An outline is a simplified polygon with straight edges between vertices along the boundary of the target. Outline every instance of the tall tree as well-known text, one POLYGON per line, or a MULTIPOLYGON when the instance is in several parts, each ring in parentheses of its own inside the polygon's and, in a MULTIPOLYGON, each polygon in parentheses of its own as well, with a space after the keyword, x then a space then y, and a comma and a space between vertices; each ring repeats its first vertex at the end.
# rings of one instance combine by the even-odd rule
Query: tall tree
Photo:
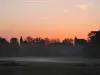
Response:
POLYGON ((88 34, 88 38, 90 43, 98 45, 96 44, 100 44, 100 30, 98 31, 92 31, 88 34))
POLYGON ((100 58, 100 30, 98 31, 91 31, 88 35, 88 44, 85 46, 84 51, 87 57, 88 56, 92 57, 96 57, 100 58))
POLYGON ((21 35, 20 40, 20 44, 24 43, 23 42, 23 39, 21 35))

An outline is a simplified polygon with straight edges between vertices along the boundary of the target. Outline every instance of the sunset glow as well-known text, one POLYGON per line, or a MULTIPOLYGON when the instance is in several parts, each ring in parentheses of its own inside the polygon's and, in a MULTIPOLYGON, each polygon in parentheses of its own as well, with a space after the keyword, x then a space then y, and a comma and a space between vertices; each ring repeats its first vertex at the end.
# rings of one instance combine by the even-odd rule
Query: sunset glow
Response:
POLYGON ((100 0, 0 0, 0 36, 2 36, 8 38, 8 39, 12 37, 13 36, 18 37, 23 36, 24 38, 28 36, 37 37, 42 37, 57 38, 61 39, 61 40, 67 37, 69 38, 73 38, 76 36, 80 38, 87 38, 87 35, 90 31, 95 30, 99 30, 100 28, 100 0))

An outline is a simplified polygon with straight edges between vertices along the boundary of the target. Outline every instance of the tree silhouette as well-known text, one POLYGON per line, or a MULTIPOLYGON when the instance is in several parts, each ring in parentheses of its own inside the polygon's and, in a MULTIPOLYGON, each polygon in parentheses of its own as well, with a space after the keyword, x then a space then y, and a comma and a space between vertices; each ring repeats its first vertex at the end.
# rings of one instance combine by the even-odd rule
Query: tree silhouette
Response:
POLYGON ((50 42, 52 44, 60 44, 60 40, 58 39, 51 39, 50 42))
POLYGON ((87 57, 88 56, 94 57, 98 58, 96 57, 100 58, 100 30, 98 31, 91 31, 88 35, 88 44, 85 46, 84 51, 87 57))
POLYGON ((22 35, 20 38, 20 44, 23 44, 24 41, 23 40, 22 35))
POLYGON ((56 39, 56 43, 58 44, 62 43, 60 41, 60 39, 56 39))
POLYGON ((88 34, 89 42, 96 45, 100 45, 100 30, 98 31, 92 31, 88 34))
POLYGON ((45 44, 45 40, 41 38, 40 39, 40 44, 45 44))
POLYGON ((10 51, 10 55, 13 56, 18 56, 20 51, 19 47, 19 43, 17 38, 13 37, 10 39, 10 49, 11 47, 10 51))
POLYGON ((63 44, 72 45, 73 45, 73 39, 65 38, 62 42, 63 44))
POLYGON ((27 37, 24 42, 24 43, 35 44, 45 44, 45 40, 39 37, 35 38, 29 37, 27 37))
POLYGON ((0 56, 7 56, 5 55, 9 54, 9 46, 8 48, 9 42, 4 38, 0 37, 0 56))
POLYGON ((19 45, 18 40, 18 39, 14 37, 10 39, 10 43, 14 45, 19 45))
POLYGON ((45 42, 42 38, 38 37, 34 39, 35 43, 38 44, 44 44, 45 42))
POLYGON ((9 44, 9 42, 4 38, 0 37, 0 44, 4 45, 5 44, 9 44))
POLYGON ((27 37, 24 42, 25 43, 27 43, 32 44, 33 38, 31 37, 27 37))
POLYGON ((50 39, 48 38, 44 38, 45 44, 50 44, 50 39))

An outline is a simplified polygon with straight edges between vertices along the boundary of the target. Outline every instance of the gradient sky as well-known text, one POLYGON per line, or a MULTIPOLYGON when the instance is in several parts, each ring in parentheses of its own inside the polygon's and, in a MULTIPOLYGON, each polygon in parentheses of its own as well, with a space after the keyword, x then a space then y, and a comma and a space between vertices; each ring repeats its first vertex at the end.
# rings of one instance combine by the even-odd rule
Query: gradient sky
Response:
POLYGON ((76 36, 80 38, 87 38, 87 34, 92 30, 99 30, 100 26, 100 0, 0 0, 0 36, 2 36, 8 38, 13 37, 11 36, 19 37, 22 35, 23 37, 30 36, 35 37, 39 36, 41 37, 58 38, 63 39, 66 37, 72 38, 76 36))

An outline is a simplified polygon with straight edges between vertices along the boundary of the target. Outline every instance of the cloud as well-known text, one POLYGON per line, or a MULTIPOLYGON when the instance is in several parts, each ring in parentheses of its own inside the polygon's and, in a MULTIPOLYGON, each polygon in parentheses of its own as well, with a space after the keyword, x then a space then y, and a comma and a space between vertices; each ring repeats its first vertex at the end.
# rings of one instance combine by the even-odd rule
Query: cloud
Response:
POLYGON ((92 5, 93 7, 93 3, 91 2, 87 3, 78 5, 76 5, 77 7, 83 10, 85 10, 91 7, 92 5))
POLYGON ((87 8, 90 7, 86 4, 81 4, 83 5, 77 5, 77 7, 83 10, 89 9, 87 8))

